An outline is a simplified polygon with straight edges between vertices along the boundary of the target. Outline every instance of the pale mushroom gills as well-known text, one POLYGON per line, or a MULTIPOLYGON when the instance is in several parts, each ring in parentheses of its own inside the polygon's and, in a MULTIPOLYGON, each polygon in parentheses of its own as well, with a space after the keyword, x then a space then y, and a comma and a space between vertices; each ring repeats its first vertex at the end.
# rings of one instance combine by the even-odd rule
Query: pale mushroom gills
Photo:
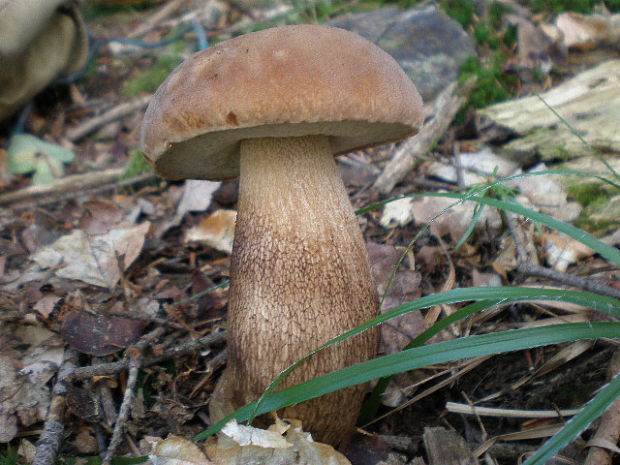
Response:
MULTIPOLYGON (((142 130, 142 144, 146 155, 160 175, 169 179, 226 179, 240 176, 237 224, 231 262, 231 282, 228 315, 229 361, 210 403, 213 422, 258 397, 284 368, 331 339, 375 317, 378 305, 364 241, 336 164, 334 154, 399 140, 415 133, 422 121, 422 103, 413 83, 390 56, 370 42, 350 32, 326 26, 302 25, 279 27, 237 37, 196 54, 178 67, 158 89, 146 113, 142 130)), ((365 391, 365 386, 356 386, 285 409, 279 416, 299 418, 316 439, 338 445, 352 431, 365 391)), ((282 385, 292 385, 374 357, 377 347, 377 331, 371 330, 317 354, 294 371, 282 385)))

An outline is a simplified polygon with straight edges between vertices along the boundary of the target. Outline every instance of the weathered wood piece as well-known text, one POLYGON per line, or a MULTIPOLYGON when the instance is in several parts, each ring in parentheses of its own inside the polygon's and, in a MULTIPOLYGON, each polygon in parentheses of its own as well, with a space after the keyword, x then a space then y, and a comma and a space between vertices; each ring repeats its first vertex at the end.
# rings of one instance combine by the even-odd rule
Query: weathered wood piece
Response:
POLYGON ((477 461, 461 436, 455 431, 451 431, 441 427, 424 428, 423 438, 428 458, 429 465, 476 465, 477 461))
POLYGON ((539 153, 544 159, 563 158, 573 158, 591 153, 593 148, 603 152, 620 152, 620 132, 618 126, 620 119, 620 60, 616 59, 604 62, 577 75, 573 78, 544 93, 496 104, 479 111, 481 133, 491 129, 505 130, 506 136, 513 134, 521 136, 504 145, 502 149, 509 157, 526 158, 539 153))
POLYGON ((432 117, 426 121, 418 134, 406 140, 396 151, 375 182, 373 186, 377 191, 383 194, 388 194, 398 182, 402 181, 414 167, 417 157, 425 154, 443 135, 449 126, 457 112, 466 100, 476 80, 472 79, 458 87, 455 81, 443 91, 437 98, 431 111, 432 117))

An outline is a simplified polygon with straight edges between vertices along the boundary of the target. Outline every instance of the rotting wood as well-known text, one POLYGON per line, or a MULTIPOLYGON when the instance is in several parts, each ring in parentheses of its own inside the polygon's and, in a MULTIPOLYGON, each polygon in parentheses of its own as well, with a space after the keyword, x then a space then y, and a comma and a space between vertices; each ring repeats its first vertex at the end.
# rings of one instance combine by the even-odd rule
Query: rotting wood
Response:
POLYGON ((501 147, 507 155, 521 158, 540 154, 544 159, 561 158, 574 158, 589 152, 593 148, 603 152, 620 151, 620 133, 617 128, 620 117, 620 60, 609 60, 579 74, 556 87, 539 95, 535 95, 496 104, 478 111, 480 118, 478 125, 481 132, 503 133, 507 137, 515 134, 520 136, 501 147))
POLYGON ((455 431, 451 431, 441 427, 424 428, 423 438, 428 458, 429 465, 476 465, 477 461, 471 451, 467 446, 463 438, 455 431))
POLYGON ((373 186, 377 191, 383 194, 388 194, 398 182, 402 181, 415 166, 417 157, 425 154, 431 148, 434 143, 440 139, 448 128, 454 117, 467 98, 475 83, 476 79, 472 78, 459 87, 456 82, 446 88, 436 99, 431 112, 432 118, 422 126, 418 134, 405 141, 394 154, 377 179, 373 186))

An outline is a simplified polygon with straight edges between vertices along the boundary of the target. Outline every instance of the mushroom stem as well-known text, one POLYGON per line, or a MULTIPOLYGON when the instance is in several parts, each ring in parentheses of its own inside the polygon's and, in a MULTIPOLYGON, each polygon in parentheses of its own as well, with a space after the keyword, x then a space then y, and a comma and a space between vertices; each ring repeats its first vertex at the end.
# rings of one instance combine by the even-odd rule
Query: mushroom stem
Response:
MULTIPOLYGON (((378 304, 364 240, 326 136, 306 136, 302 137, 249 139, 241 141, 241 166, 238 214, 231 265, 231 285, 229 303, 229 345, 228 378, 234 385, 232 397, 242 404, 255 400, 282 370, 329 340, 367 321, 376 315, 378 304)), ((316 439, 334 444, 340 443, 353 428, 365 391, 365 386, 356 386, 285 409, 281 416, 301 419, 304 430, 311 431, 316 439)), ((371 330, 318 353, 293 372, 282 385, 293 385, 352 364, 367 360, 376 355, 378 332, 371 330)))

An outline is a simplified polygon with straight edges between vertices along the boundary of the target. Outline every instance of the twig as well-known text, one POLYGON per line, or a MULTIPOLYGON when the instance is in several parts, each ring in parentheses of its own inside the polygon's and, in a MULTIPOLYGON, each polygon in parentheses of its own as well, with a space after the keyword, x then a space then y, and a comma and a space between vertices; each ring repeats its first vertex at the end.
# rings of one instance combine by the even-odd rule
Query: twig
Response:
POLYGON ((529 263, 529 260, 527 252, 520 235, 516 223, 516 219, 515 215, 511 212, 506 211, 502 210, 502 214, 504 218, 515 245, 518 257, 521 263, 529 263))
MULTIPOLYGON (((220 331, 202 337, 202 338, 179 345, 172 348, 162 355, 145 358, 142 362, 142 366, 144 367, 159 363, 165 360, 188 353, 203 347, 214 345, 224 342, 226 338, 226 331, 220 331)), ((107 363, 86 367, 81 367, 74 370, 70 375, 72 379, 82 379, 94 376, 102 376, 121 372, 129 367, 129 361, 125 359, 120 361, 107 363)))
POLYGON ((123 311, 110 310, 105 313, 111 316, 115 316, 131 320, 135 320, 158 324, 164 326, 169 326, 176 329, 182 329, 186 328, 182 325, 173 321, 166 319, 137 313, 133 314, 129 312, 123 311))
POLYGON ((71 141, 76 141, 94 131, 102 126, 125 116, 136 111, 144 109, 148 104, 152 97, 150 95, 140 97, 132 101, 121 104, 112 108, 104 113, 86 121, 79 125, 67 131, 67 138, 71 141))
POLYGON ((459 144, 455 141, 453 151, 454 156, 454 160, 453 164, 455 169, 456 174, 457 186, 462 189, 462 188, 466 187, 465 182, 462 163, 461 161, 459 144))
POLYGON ((131 409, 131 404, 133 400, 134 391, 140 369, 142 365, 142 353, 149 343, 161 335, 164 331, 163 327, 159 327, 142 337, 140 341, 133 346, 129 347, 126 352, 129 356, 129 369, 128 377, 123 399, 114 428, 111 440, 101 465, 110 465, 117 448, 120 444, 122 434, 131 409))
POLYGON ((596 282, 589 279, 582 278, 571 274, 547 268, 527 262, 522 262, 518 268, 519 272, 527 276, 533 276, 545 278, 564 284, 576 287, 613 298, 620 299, 620 290, 596 282))
POLYGON ((375 182, 373 186, 377 191, 383 194, 388 194, 415 166, 416 157, 420 156, 427 152, 437 140, 441 138, 449 126, 457 112, 466 100, 475 83, 475 79, 470 79, 458 88, 456 82, 447 87, 437 98, 433 107, 433 117, 429 122, 423 125, 419 133, 403 143, 395 153, 375 182))
POLYGON ((173 13, 183 4, 185 0, 172 0, 167 3, 147 19, 133 31, 127 35, 128 38, 134 38, 142 35, 154 28, 158 23, 173 13))
POLYGON ((505 212, 505 220, 516 247, 519 263, 517 271, 523 275, 546 278, 563 284, 579 288, 613 298, 620 299, 620 290, 596 282, 589 279, 585 279, 568 273, 562 272, 541 266, 530 262, 526 250, 516 226, 516 221, 514 215, 510 212, 505 212))
POLYGON ((548 410, 532 410, 516 409, 496 408, 475 406, 454 402, 447 402, 445 407, 448 412, 473 415, 497 417, 510 418, 550 418, 572 416, 579 413, 582 409, 548 410))
POLYGON ((145 173, 123 181, 118 181, 124 172, 124 168, 115 168, 106 170, 68 176, 58 179, 50 184, 39 186, 33 186, 0 195, 0 205, 10 205, 14 209, 31 209, 34 203, 39 206, 98 192, 127 187, 134 184, 146 181, 154 177, 153 173, 145 173))
POLYGON ((224 364, 227 358, 227 349, 221 351, 214 357, 208 362, 205 375, 203 377, 191 391, 188 397, 191 399, 199 392, 203 389, 204 385, 210 380, 216 370, 224 364))
POLYGON ((0 205, 5 205, 34 199, 46 196, 78 191, 94 186, 117 181, 123 173, 124 168, 114 168, 106 170, 66 176, 57 180, 50 184, 29 187, 0 195, 0 205))
POLYGON ((75 364, 79 355, 77 351, 69 348, 65 352, 63 361, 58 373, 58 377, 52 391, 52 397, 48 414, 45 422, 43 431, 37 443, 35 455, 32 465, 52 465, 56 464, 57 454, 60 446, 64 431, 63 419, 65 408, 65 398, 67 391, 67 380, 75 368, 75 364))

